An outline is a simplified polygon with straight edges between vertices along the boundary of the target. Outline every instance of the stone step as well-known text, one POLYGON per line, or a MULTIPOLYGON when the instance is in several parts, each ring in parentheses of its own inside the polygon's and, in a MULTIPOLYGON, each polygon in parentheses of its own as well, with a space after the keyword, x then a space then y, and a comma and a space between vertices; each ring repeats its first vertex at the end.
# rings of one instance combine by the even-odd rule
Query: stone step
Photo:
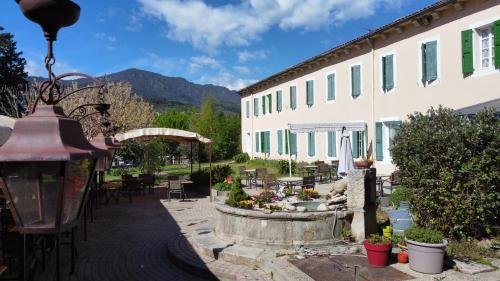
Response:
POLYGON ((219 258, 223 260, 234 264, 247 265, 257 265, 260 260, 260 256, 264 253, 264 249, 234 245, 224 249, 219 255, 219 258))
POLYGON ((192 244, 196 251, 201 254, 215 259, 219 259, 219 254, 225 249, 233 245, 234 245, 234 241, 226 241, 219 238, 215 236, 213 229, 209 228, 196 229, 192 234, 191 237, 192 244))

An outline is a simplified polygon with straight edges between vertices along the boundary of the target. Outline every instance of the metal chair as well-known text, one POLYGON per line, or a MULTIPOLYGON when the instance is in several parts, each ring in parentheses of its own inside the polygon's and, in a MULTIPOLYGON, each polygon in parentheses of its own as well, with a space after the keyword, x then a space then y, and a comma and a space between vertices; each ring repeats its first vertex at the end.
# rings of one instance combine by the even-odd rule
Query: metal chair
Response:
POLYGON ((257 189, 257 180, 260 180, 263 184, 264 180, 264 179, 267 174, 267 168, 257 168, 256 170, 255 181, 255 185, 257 189))
POLYGON ((331 180, 338 180, 338 175, 337 175, 339 164, 339 160, 332 160, 330 166, 329 164, 330 170, 331 180))
POLYGON ((148 189, 149 194, 154 194, 154 192, 155 176, 152 174, 142 174, 138 177, 142 178, 142 185, 144 189, 148 189))
POLYGON ((169 176, 168 179, 167 196, 167 200, 171 202, 171 195, 177 193, 175 194, 179 194, 179 199, 182 200, 186 198, 186 193, 185 195, 184 189, 181 183, 179 176, 169 176))
POLYGON ((319 176, 319 181, 322 182, 323 182, 323 180, 328 178, 329 181, 331 181, 331 175, 329 166, 325 163, 319 163, 318 166, 317 172, 317 176, 319 176))
POLYGON ((242 181, 245 180, 245 185, 248 186, 250 180, 251 180, 247 175, 246 170, 245 172, 246 168, 245 166, 238 166, 238 169, 240 178, 242 181))
POLYGON ((302 161, 298 163, 297 164, 297 169, 300 175, 304 176, 304 175, 306 171, 305 167, 307 164, 308 163, 302 161))
POLYGON ((277 175, 273 174, 269 174, 265 176, 264 175, 263 184, 263 188, 266 189, 272 189, 275 191, 276 191, 280 188, 279 187, 277 179, 277 175))
POLYGON ((137 178, 135 177, 127 177, 124 179, 122 179, 122 188, 120 191, 121 195, 124 195, 129 197, 129 203, 132 203, 132 194, 135 190, 137 193, 137 191, 139 187, 139 182, 137 178))
POLYGON ((314 191, 315 185, 315 176, 307 176, 303 177, 302 185, 302 189, 313 189, 314 191))

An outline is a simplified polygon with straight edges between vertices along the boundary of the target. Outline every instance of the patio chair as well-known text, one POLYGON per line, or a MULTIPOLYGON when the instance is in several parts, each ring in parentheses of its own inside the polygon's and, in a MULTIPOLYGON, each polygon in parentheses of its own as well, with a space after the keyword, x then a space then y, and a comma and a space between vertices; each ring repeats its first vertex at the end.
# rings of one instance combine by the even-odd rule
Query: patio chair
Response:
POLYGON ((277 175, 273 174, 269 174, 265 176, 264 177, 263 184, 263 188, 266 189, 272 189, 276 192, 279 188, 277 179, 277 175))
POLYGON ((129 203, 132 203, 132 194, 135 190, 136 193, 139 187, 139 182, 137 178, 135 177, 127 177, 129 178, 122 179, 122 189, 120 190, 120 194, 129 197, 129 203))
POLYGON ((148 189, 149 194, 154 194, 155 176, 156 175, 150 174, 142 174, 138 177, 142 178, 142 185, 144 189, 148 189))
POLYGON ((306 171, 305 167, 307 164, 308 163, 302 161, 298 163, 297 164, 297 169, 300 175, 304 176, 304 175, 306 171))
POLYGON ((244 179, 245 181, 245 185, 248 186, 249 182, 251 179, 248 177, 246 171, 245 173, 246 167, 244 166, 238 166, 239 176, 243 182, 244 179))
POLYGON ((255 183, 256 189, 257 187, 257 180, 260 180, 262 184, 264 180, 264 179, 267 174, 267 168, 257 168, 256 170, 255 183))
POLYGON ((303 177, 302 185, 302 189, 313 189, 314 191, 315 185, 315 176, 307 176, 303 177))
POLYGON ((319 181, 322 182, 323 182, 324 179, 329 179, 327 180, 331 181, 331 175, 329 166, 325 163, 319 163, 318 166, 317 172, 317 176, 319 176, 319 181))
POLYGON ((168 177, 167 196, 167 200, 171 202, 171 195, 177 193, 175 194, 179 194, 179 199, 185 199, 186 197, 183 186, 181 185, 181 181, 179 177, 180 176, 170 176, 168 177))
POLYGON ((339 160, 332 160, 330 165, 329 168, 330 168, 331 180, 337 180, 338 178, 337 171, 338 173, 339 160))

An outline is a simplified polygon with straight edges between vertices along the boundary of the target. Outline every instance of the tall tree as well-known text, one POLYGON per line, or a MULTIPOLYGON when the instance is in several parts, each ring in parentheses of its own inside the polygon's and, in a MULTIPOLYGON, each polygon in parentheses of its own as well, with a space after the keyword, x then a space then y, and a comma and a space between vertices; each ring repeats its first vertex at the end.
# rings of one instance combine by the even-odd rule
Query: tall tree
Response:
POLYGON ((4 28, 0 26, 0 95, 0 114, 5 115, 9 115, 15 117, 20 117, 20 109, 23 105, 23 92, 27 87, 27 79, 28 75, 25 71, 26 60, 21 57, 22 53, 17 51, 17 44, 14 40, 14 37, 11 33, 3 32, 4 28))

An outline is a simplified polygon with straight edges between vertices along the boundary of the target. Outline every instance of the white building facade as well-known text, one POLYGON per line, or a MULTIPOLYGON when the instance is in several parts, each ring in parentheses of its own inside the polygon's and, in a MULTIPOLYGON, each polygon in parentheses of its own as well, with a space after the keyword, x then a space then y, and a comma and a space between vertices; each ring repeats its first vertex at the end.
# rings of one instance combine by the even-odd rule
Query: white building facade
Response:
POLYGON ((432 106, 443 106, 457 109, 493 100, 500 98, 500 2, 479 0, 442 1, 400 19, 363 36, 294 66, 239 91, 242 103, 241 122, 242 150, 253 158, 286 159, 291 151, 293 160, 310 162, 321 160, 328 162, 336 160, 340 143, 340 132, 313 132, 295 135, 286 133, 288 124, 365 122, 366 130, 351 132, 351 138, 354 158, 366 157, 370 151, 379 173, 388 173, 394 170, 389 149, 393 138, 398 131, 400 122, 405 120, 408 114, 418 111, 424 112, 432 106))

